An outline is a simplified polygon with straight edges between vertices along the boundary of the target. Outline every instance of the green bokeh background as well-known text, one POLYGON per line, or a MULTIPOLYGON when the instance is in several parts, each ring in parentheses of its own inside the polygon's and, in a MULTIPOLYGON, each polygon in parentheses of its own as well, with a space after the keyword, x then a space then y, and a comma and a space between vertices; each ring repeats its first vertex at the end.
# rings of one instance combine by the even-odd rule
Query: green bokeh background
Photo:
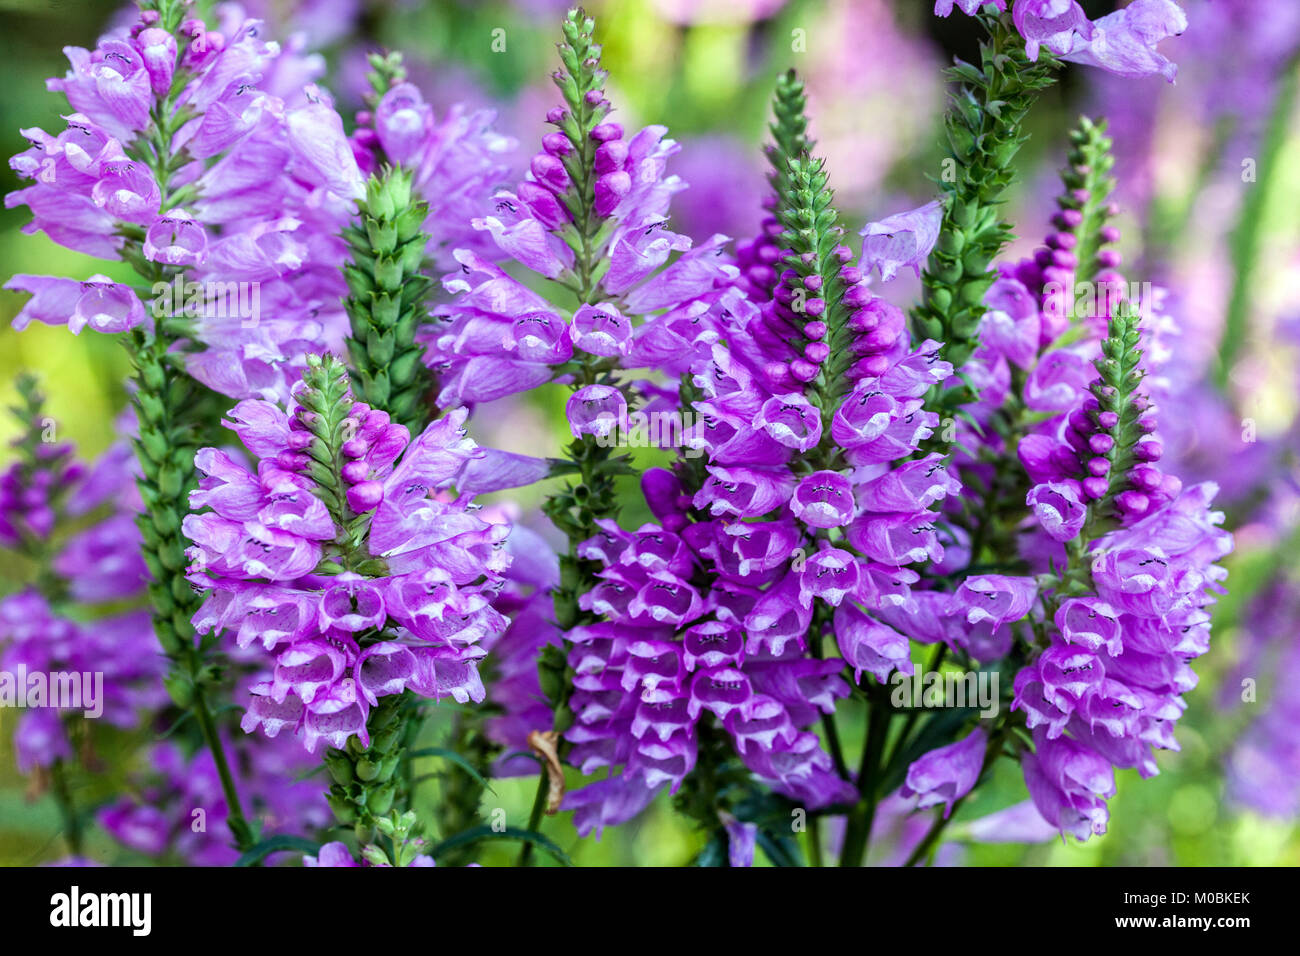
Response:
MULTIPOLYGON (((1216 709, 1218 687, 1236 657, 1238 608, 1272 568, 1269 556, 1241 551, 1230 560, 1232 594, 1218 609, 1213 650, 1195 666, 1202 680, 1178 729, 1182 752, 1159 754, 1161 776, 1142 782, 1133 771, 1121 771, 1108 834, 1084 844, 967 845, 963 859, 970 864, 1256 865, 1300 863, 1300 837, 1293 822, 1269 820, 1225 806, 1222 759, 1244 723, 1264 704, 1245 705, 1226 717, 1216 709)), ((793 2, 758 30, 742 24, 683 27, 662 20, 649 0, 611 0, 587 5, 598 17, 607 66, 628 113, 639 121, 665 123, 678 139, 723 130, 757 147, 762 139, 771 79, 778 71, 816 56, 828 15, 824 2, 793 2), (792 53, 787 39, 795 28, 807 30, 807 52, 792 53)), ((511 5, 465 2, 424 2, 402 9, 374 2, 364 24, 373 40, 427 62, 457 61, 490 94, 509 104, 550 72, 557 17, 527 16, 511 5), (489 49, 493 28, 506 28, 507 53, 495 54, 489 49)), ((62 434, 89 456, 101 452, 114 438, 113 420, 126 403, 122 384, 128 370, 123 349, 110 337, 36 325, 19 335, 7 327, 24 297, 0 291, 0 399, 12 404, 14 375, 25 368, 39 373, 62 434)), ((31 125, 56 130, 61 98, 44 90, 45 78, 64 73, 63 45, 89 46, 119 5, 101 0, 0 0, 0 152, 10 155, 26 147, 17 130, 31 125)), ((672 815, 665 797, 650 812, 597 840, 579 840, 565 815, 548 821, 545 830, 580 864, 680 865, 698 851, 703 839, 672 815)), ((59 817, 51 798, 29 794, 29 782, 17 776, 9 743, 13 714, 0 710, 0 864, 26 864, 59 858, 59 817)), ((90 259, 20 232, 29 214, 24 208, 0 211, 0 283, 18 271, 84 277, 98 272, 126 279, 126 266, 90 259)), ((1033 137, 1019 159, 1029 183, 1054 168, 1080 92, 1075 78, 1041 102, 1032 119, 1033 137)), ((873 194, 924 196, 938 163, 939 112, 916 149, 897 156, 873 194)), ((1294 210, 1300 207, 1300 144, 1292 127, 1283 178, 1266 227, 1273 241, 1295 244, 1294 210)), ((961 838, 960 822, 1020 801, 1025 795, 1017 769, 1003 761, 994 781, 963 807, 952 835, 961 838)), ((91 804, 120 788, 130 765, 111 745, 104 750, 102 771, 79 782, 81 801, 91 804)), ((512 822, 526 820, 534 783, 527 779, 494 781, 483 808, 502 807, 512 822)), ((952 23, 932 23, 928 0, 897 0, 900 22, 915 33, 953 34, 952 23)), ((564 432, 560 391, 535 396, 536 415, 559 449, 564 432)), ((1027 186, 1012 200, 1012 220, 1026 207, 1039 223, 1046 215, 1027 186)), ((96 833, 89 848, 99 858, 138 863, 96 833)), ((485 844, 479 859, 486 865, 510 862, 514 847, 485 844)), ((897 208, 843 208, 847 223, 861 223, 897 208)), ((23 569, 0 559, 4 593, 19 586, 23 569)), ((1293 412, 1294 398, 1286 398, 1271 427, 1282 429, 1293 412)), ((832 168, 832 185, 852 181, 855 169, 832 168)), ((19 184, 8 168, 0 171, 0 190, 8 192, 19 184)), ((517 130, 525 159, 534 130, 517 130)), ((644 511, 630 507, 624 522, 635 527, 644 511)), ((0 421, 0 440, 8 441, 16 426, 0 421)), ((536 508, 536 490, 520 499, 525 508, 536 508)), ((834 121, 854 127, 852 111, 834 121)), ((426 735, 434 742, 440 725, 434 720, 426 735)), ((859 744, 848 731, 847 747, 859 744)))

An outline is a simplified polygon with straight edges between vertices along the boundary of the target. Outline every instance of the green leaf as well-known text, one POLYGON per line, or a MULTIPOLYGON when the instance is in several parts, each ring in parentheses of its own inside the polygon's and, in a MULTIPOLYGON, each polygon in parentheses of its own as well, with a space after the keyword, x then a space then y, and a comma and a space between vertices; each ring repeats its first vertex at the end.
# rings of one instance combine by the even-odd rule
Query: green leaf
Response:
POLYGON ((240 867, 250 867, 260 862, 273 853, 291 850, 313 855, 319 852, 319 844, 313 840, 289 834, 279 834, 260 841, 240 856, 233 866, 240 867))
POLYGON ((692 862, 692 866, 703 867, 724 867, 728 865, 727 839, 724 831, 719 830, 699 853, 692 862))
POLYGON ((428 747, 411 751, 408 755, 411 760, 422 757, 441 757, 457 765, 472 777, 477 783, 495 796, 496 794, 484 776, 462 755, 450 749, 439 747, 428 747))
POLYGON ((481 825, 449 837, 433 847, 430 853, 436 861, 441 854, 453 849, 474 844, 484 840, 517 840, 531 843, 549 855, 563 866, 574 866, 573 862, 561 848, 544 835, 529 829, 508 826, 498 831, 489 825, 481 825))
POLYGON ((171 736, 183 726, 187 721, 193 717, 193 711, 187 709, 179 718, 156 738, 160 741, 166 739, 171 736))
POLYGON ((320 773, 326 769, 325 764, 319 764, 300 773, 293 778, 292 782, 301 782, 310 778, 320 773))
POLYGON ((760 827, 756 833, 756 843, 775 866, 782 867, 799 867, 804 865, 796 844, 790 837, 778 837, 770 833, 765 829, 760 827))

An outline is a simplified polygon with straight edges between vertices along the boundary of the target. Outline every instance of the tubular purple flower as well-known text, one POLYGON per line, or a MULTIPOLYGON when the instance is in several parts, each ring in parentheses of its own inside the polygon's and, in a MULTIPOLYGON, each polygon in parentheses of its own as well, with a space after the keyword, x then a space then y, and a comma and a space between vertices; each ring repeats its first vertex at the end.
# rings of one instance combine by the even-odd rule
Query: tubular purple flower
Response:
POLYGON ((566 403, 566 414, 571 432, 575 438, 588 433, 602 438, 610 435, 627 421, 627 402, 619 388, 606 385, 591 385, 578 390, 571 395, 566 403))
POLYGON ((1062 482, 1050 482, 1036 485, 1031 489, 1026 502, 1031 508, 1041 527, 1054 541, 1063 542, 1076 538, 1082 528, 1087 516, 1087 511, 1075 486, 1062 482))
POLYGON ((901 674, 910 675, 915 671, 910 658, 910 646, 906 637, 888 626, 873 619, 852 602, 845 602, 836 609, 834 617, 834 628, 838 645, 847 663, 854 668, 855 679, 859 679, 865 669, 882 682, 888 680, 890 673, 896 670, 901 674))
POLYGON ((970 792, 978 780, 984 761, 988 738, 984 730, 978 727, 960 741, 931 751, 911 764, 900 792, 903 797, 919 797, 917 807, 922 809, 943 804, 945 818, 951 814, 954 803, 970 792))
POLYGON ((182 266, 201 266, 206 258, 208 241, 206 231, 182 209, 174 209, 167 215, 157 217, 148 228, 142 250, 147 259, 169 265, 182 266))
POLYGON ((1086 65, 1096 66, 1123 77, 1136 78, 1158 74, 1171 83, 1176 79, 1177 66, 1156 50, 1157 43, 1166 38, 1179 35, 1187 29, 1187 17, 1174 0, 1134 0, 1130 4, 1095 21, 1093 35, 1084 42, 1076 42, 1069 50, 1061 52, 1064 59, 1086 65))
POLYGON ((1040 46, 1044 46, 1051 52, 1058 55, 1070 53, 1078 40, 1090 41, 1094 34, 1094 26, 1076 0, 1015 0, 1012 10, 1013 23, 1025 40, 1026 54, 1030 62, 1038 60, 1040 46))
POLYGON ((953 610, 961 615, 968 624, 977 624, 987 621, 994 627, 1023 618, 1028 614, 1035 600, 1037 589, 1034 579, 1001 575, 984 574, 971 576, 965 579, 953 596, 953 610))
POLYGON ((120 333, 141 325, 150 324, 150 318, 133 290, 102 275, 95 275, 82 282, 60 278, 19 274, 12 277, 3 287, 10 290, 30 292, 33 296, 13 320, 14 327, 19 330, 25 329, 33 319, 48 325, 66 324, 75 335, 87 327, 106 334, 120 333))
POLYGON ((790 501, 791 511, 798 520, 809 527, 827 529, 846 525, 853 519, 856 509, 852 484, 848 478, 836 472, 819 471, 803 477, 798 484, 790 501))
POLYGON ((921 268, 938 238, 944 210, 941 200, 934 200, 918 208, 867 224, 859 233, 863 238, 862 259, 863 272, 869 272, 878 267, 882 281, 890 281, 900 268, 911 267, 919 277, 921 268))

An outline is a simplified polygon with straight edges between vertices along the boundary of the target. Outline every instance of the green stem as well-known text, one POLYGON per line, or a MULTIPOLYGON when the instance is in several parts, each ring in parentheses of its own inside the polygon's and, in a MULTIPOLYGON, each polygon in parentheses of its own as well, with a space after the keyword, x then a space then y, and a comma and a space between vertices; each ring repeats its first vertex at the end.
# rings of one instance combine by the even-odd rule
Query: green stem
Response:
POLYGON ((1233 279, 1215 371, 1215 381, 1221 391, 1227 387, 1229 375, 1245 338, 1255 298, 1255 277, 1263 235, 1265 216, 1282 170, 1280 157, 1287 138, 1300 84, 1300 54, 1296 54, 1286 64, 1267 124, 1257 164, 1258 181, 1248 187, 1238 223, 1230 239, 1229 248, 1233 269, 1233 279))
POLYGON ((882 706, 877 694, 867 686, 870 699, 867 730, 857 780, 860 800, 849 814, 839 865, 843 867, 859 867, 864 864, 870 841, 878 797, 880 760, 888 734, 888 725, 892 716, 888 707, 882 706))
MULTIPOLYGON (((437 810, 440 834, 444 839, 481 824, 482 820, 479 810, 485 785, 460 768, 450 767, 442 776, 441 800, 437 810)), ((465 757, 479 772, 482 778, 487 779, 496 748, 483 731, 481 723, 485 713, 482 709, 471 712, 460 712, 455 717, 447 748, 465 757)), ((463 851, 453 850, 447 859, 438 861, 440 865, 457 865, 466 861, 463 855, 471 849, 467 846, 463 851)), ((408 759, 404 766, 411 766, 408 759)))
POLYGON ((212 754, 228 809, 227 825, 240 851, 250 849, 256 841, 253 833, 244 816, 237 789, 214 719, 207 703, 205 693, 201 687, 196 687, 193 711, 206 744, 212 754))
POLYGON ((823 851, 822 847, 820 821, 818 817, 813 816, 808 819, 809 849, 809 855, 811 862, 811 866, 819 868, 824 866, 823 851))
MULTIPOLYGON (((538 832, 546 803, 549 786, 547 773, 543 770, 539 777, 536 791, 529 818, 528 829, 533 832, 538 832)), ((529 839, 523 842, 516 864, 519 867, 527 867, 530 863, 532 854, 533 840, 529 839)))
POLYGON ((173 366, 164 340, 148 337, 138 330, 128 339, 136 367, 134 403, 140 432, 135 444, 142 472, 137 482, 146 510, 136 518, 143 540, 142 555, 150 572, 148 590, 155 633, 172 666, 164 682, 175 703, 191 711, 214 758, 228 807, 228 825, 240 851, 249 849, 255 841, 244 814, 207 698, 206 688, 218 682, 219 671, 206 657, 207 643, 197 644, 191 619, 199 609, 201 601, 185 577, 187 543, 177 506, 198 483, 193 460, 200 443, 200 426, 211 395, 173 366))
MULTIPOLYGON (((884 764, 885 768, 892 768, 897 762, 906 749, 911 734, 924 708, 913 705, 884 764)), ((931 673, 937 673, 947 654, 948 646, 941 642, 927 666, 927 671, 931 673)))
POLYGON ((50 769, 51 789, 59 809, 63 825, 63 832, 70 852, 74 857, 82 854, 83 836, 81 824, 66 776, 66 770, 64 760, 60 758, 55 760, 50 769))

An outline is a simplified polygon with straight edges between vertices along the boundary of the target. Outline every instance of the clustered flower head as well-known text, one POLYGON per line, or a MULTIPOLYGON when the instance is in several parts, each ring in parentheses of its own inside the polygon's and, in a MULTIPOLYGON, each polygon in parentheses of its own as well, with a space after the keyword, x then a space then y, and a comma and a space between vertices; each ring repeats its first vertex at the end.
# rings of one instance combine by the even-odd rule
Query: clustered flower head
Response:
POLYGON ((223 450, 208 447, 199 453, 200 488, 191 494, 192 507, 212 510, 187 517, 183 528, 193 542, 191 580, 211 590, 195 622, 200 631, 229 630, 241 648, 258 641, 274 662, 266 679, 254 685, 243 727, 273 736, 286 729, 300 736, 310 752, 323 740, 339 749, 354 735, 368 747, 367 716, 380 699, 409 689, 424 697, 482 701, 484 692, 477 668, 481 640, 502 630, 507 622, 490 604, 509 560, 502 546, 509 527, 484 521, 471 510, 470 465, 485 455, 464 433, 464 409, 440 418, 414 439, 384 413, 353 401, 337 361, 308 359, 312 383, 300 386, 288 411, 264 400, 245 400, 234 408, 228 423, 257 461, 254 472, 223 450))
MULTIPOLYGON (((604 72, 598 68, 600 50, 577 18, 569 20, 570 42, 559 47, 567 69, 554 75, 567 103, 550 110, 546 121, 556 129, 543 137, 541 150, 531 158, 527 179, 493 197, 491 212, 472 219, 473 228, 492 239, 493 249, 471 244, 453 253, 460 268, 444 277, 443 288, 454 298, 432 310, 436 321, 423 333, 427 362, 442 382, 438 402, 444 407, 495 400, 554 380, 567 381, 579 365, 666 368, 692 339, 690 324, 718 307, 738 269, 717 256, 726 237, 716 236, 699 245, 667 228, 669 201, 687 184, 667 172, 667 161, 680 149, 661 126, 650 126, 628 137, 622 125, 607 118, 613 109, 603 90, 604 72), (502 269, 499 260, 512 260, 580 298, 573 311, 560 308, 502 269), (577 90, 574 77, 581 77, 588 88, 577 90), (576 60, 577 48, 586 49, 585 60, 576 60)), ((577 392, 570 405, 574 435, 584 433, 586 419, 615 408, 619 398, 613 385, 597 384, 577 392), (575 419, 574 406, 590 410, 575 419)))
POLYGON ((242 20, 215 31, 191 16, 175 27, 162 23, 157 10, 143 10, 133 24, 103 36, 94 50, 68 47, 71 70, 49 85, 68 99, 67 126, 58 134, 25 130, 32 147, 10 160, 15 171, 33 184, 6 196, 6 206, 28 205, 34 217, 24 230, 41 231, 62 246, 103 259, 125 259, 155 285, 147 304, 128 286, 97 275, 84 280, 17 274, 5 287, 34 294, 14 322, 19 329, 34 321, 114 333, 172 318, 184 321, 187 369, 198 381, 234 399, 255 396, 285 401, 304 354, 322 341, 339 344, 347 325, 341 308, 343 244, 338 237, 362 188, 361 176, 327 92, 309 82, 323 65, 310 63, 304 70, 282 61, 302 56, 264 38, 260 20, 242 20), (285 90, 269 89, 277 74, 295 76, 299 85, 285 90))
POLYGON ((963 371, 983 387, 971 413, 980 427, 962 428, 961 473, 972 478, 981 508, 989 505, 986 488, 996 488, 1008 397, 1039 420, 1022 428, 1016 449, 1024 474, 1016 478, 1028 510, 1011 545, 1036 576, 970 576, 948 599, 946 614, 994 625, 995 642, 971 653, 980 660, 998 660, 1024 646, 1027 657, 1015 676, 1013 708, 1023 714, 1034 745, 1020 756, 1034 805, 1048 823, 1083 840, 1107 827, 1106 799, 1115 792, 1113 768, 1136 768, 1145 777, 1157 772, 1151 748, 1177 749, 1172 728, 1185 707, 1182 696, 1197 683, 1188 662, 1209 650, 1209 606, 1226 573, 1217 563, 1232 547, 1220 513, 1210 509, 1216 486, 1208 482, 1188 488, 1156 466, 1163 450, 1156 433, 1156 410, 1143 385, 1145 364, 1141 347, 1152 303, 1129 301, 1111 244, 1119 238, 1111 218, 1104 129, 1084 121, 1077 133, 1054 231, 1032 258, 1001 269, 989 292, 979 345, 963 371), (1073 294, 1079 281, 1093 286, 1094 294, 1076 302, 1073 294))
POLYGON ((85 736, 71 733, 67 722, 89 715, 120 729, 135 728, 143 716, 159 708, 167 698, 161 682, 164 661, 157 652, 146 611, 130 611, 83 622, 54 607, 38 592, 28 589, 0 600, 0 668, 11 685, 5 693, 26 694, 28 705, 16 722, 13 740, 19 773, 26 773, 75 756, 73 739, 85 736), (80 707, 58 703, 58 674, 73 675, 82 694, 80 707))
POLYGON ((167 699, 161 682, 164 660, 156 650, 147 612, 131 607, 142 599, 148 571, 140 555, 140 536, 132 513, 139 508, 126 442, 114 443, 95 463, 77 459, 73 444, 53 440, 58 424, 43 413, 43 399, 31 378, 19 378, 21 434, 12 443, 18 458, 0 477, 0 547, 37 565, 34 579, 0 601, 0 668, 10 684, 0 695, 10 707, 17 702, 9 695, 27 695, 29 706, 16 720, 13 741, 20 773, 76 757, 77 740, 87 749, 88 736, 73 729, 72 722, 89 713, 117 728, 131 729, 167 699), (81 708, 56 700, 58 674, 73 675, 81 692, 81 708), (34 700, 31 678, 39 678, 45 687, 34 700))
MULTIPOLYGON (((643 495, 659 522, 627 533, 610 521, 578 554, 601 565, 598 583, 579 603, 602 619, 572 634, 572 759, 586 772, 605 766, 618 772, 569 796, 580 831, 623 821, 641 810, 665 784, 677 790, 699 759, 702 716, 709 713, 751 773, 778 792, 813 808, 854 799, 856 790, 810 728, 850 691, 842 670, 885 680, 892 671, 912 671, 908 639, 881 619, 888 607, 905 605, 918 576, 906 565, 943 556, 930 507, 959 488, 937 454, 907 461, 938 424, 938 415, 923 410, 923 396, 952 372, 933 341, 911 347, 900 310, 872 294, 848 247, 809 234, 805 207, 825 208, 825 175, 816 163, 790 164, 789 183, 800 200, 784 199, 775 214, 783 224, 781 270, 766 301, 739 297, 710 332, 698 332, 690 350, 692 407, 703 418, 690 440, 708 455, 702 472, 649 470, 643 478, 643 495), (821 658, 821 640, 832 633, 844 658, 821 658)), ((736 281, 753 293, 764 277, 752 268, 736 281)), ((801 99, 795 80, 789 77, 777 104, 801 99)))

